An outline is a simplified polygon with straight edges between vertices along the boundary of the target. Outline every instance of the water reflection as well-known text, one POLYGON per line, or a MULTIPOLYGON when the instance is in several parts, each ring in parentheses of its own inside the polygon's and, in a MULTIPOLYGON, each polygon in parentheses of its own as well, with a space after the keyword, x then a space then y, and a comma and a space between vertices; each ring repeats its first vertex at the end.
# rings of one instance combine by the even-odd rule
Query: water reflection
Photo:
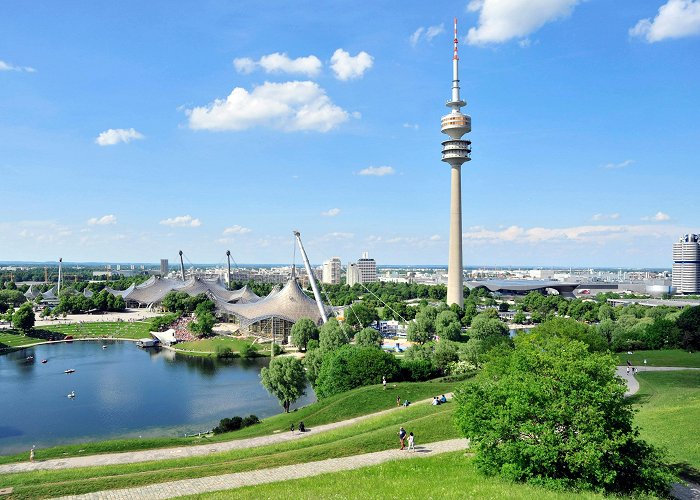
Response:
MULTIPOLYGON (((208 430, 215 426, 221 418, 254 414, 262 418, 281 412, 280 404, 263 389, 259 381, 259 370, 269 362, 267 358, 222 360, 184 356, 167 349, 140 349, 130 342, 107 341, 103 342, 82 342, 42 345, 0 356, 0 400, 2 404, 2 426, 0 430, 0 455, 25 450, 35 444, 40 447, 124 436, 147 436, 178 435, 208 430), (75 374, 64 373, 68 368, 75 369, 75 374), (66 397, 74 390, 75 398, 66 397)), ((307 396, 296 405, 307 404, 316 399, 310 387, 307 396)))

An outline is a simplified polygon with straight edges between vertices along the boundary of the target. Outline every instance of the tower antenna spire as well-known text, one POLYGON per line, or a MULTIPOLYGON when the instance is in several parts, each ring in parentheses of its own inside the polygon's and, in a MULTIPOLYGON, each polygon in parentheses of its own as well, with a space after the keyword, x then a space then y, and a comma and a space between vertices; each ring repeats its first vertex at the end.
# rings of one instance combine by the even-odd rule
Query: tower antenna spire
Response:
POLYGON ((441 131, 450 138, 442 142, 442 160, 451 166, 450 229, 448 264, 448 280, 447 305, 455 304, 463 308, 462 218, 461 195, 461 166, 466 162, 470 161, 471 147, 471 141, 461 137, 471 131, 471 117, 461 112, 461 108, 467 104, 460 97, 458 66, 459 61, 458 50, 457 17, 454 21, 454 37, 453 76, 451 98, 446 104, 452 111, 441 118, 441 131))

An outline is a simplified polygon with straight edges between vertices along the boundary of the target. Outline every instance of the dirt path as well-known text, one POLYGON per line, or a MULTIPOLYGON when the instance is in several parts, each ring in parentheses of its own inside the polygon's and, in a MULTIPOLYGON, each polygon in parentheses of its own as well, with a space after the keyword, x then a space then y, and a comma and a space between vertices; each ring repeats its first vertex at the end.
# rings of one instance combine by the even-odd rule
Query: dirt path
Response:
MULTIPOLYGON (((147 499, 151 500, 171 498, 208 492, 227 490, 246 486, 285 481, 371 466, 394 460, 425 458, 448 452, 463 450, 468 447, 467 439, 454 439, 417 446, 415 453, 395 449, 365 454, 258 470, 222 475, 160 483, 142 487, 96 492, 82 495, 62 497, 58 500, 120 500, 147 499)), ((283 496, 283 489, 279 492, 283 496)))
MULTIPOLYGON (((352 425, 365 420, 390 413, 401 411, 404 407, 393 407, 389 409, 337 422, 307 428, 307 432, 282 432, 256 437, 199 445, 154 449, 128 452, 112 453, 30 462, 23 462, 0 465, 0 474, 23 472, 41 470, 52 470, 143 462, 200 456, 233 450, 257 447, 294 440, 301 439, 327 431, 352 425)), ((427 399, 413 404, 429 404, 433 399, 427 399)), ((451 400, 453 394, 447 394, 451 400)))

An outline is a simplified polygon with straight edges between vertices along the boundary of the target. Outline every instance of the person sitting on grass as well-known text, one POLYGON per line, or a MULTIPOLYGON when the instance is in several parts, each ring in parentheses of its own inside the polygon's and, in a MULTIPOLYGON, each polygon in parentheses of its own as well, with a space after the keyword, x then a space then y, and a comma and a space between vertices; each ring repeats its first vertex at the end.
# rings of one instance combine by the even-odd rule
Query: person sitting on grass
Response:
POLYGON ((443 394, 440 399, 440 403, 446 403, 447 401, 447 399, 445 395, 443 394))
POLYGON ((305 426, 303 422, 304 421, 300 421, 299 426, 299 432, 303 433, 304 431, 305 433, 305 426))
POLYGON ((411 401, 405 400, 403 404, 404 407, 408 407, 411 403, 409 402, 411 401))
POLYGON ((438 400, 437 396, 435 396, 431 404, 431 405, 435 406, 440 404, 439 400, 438 400))

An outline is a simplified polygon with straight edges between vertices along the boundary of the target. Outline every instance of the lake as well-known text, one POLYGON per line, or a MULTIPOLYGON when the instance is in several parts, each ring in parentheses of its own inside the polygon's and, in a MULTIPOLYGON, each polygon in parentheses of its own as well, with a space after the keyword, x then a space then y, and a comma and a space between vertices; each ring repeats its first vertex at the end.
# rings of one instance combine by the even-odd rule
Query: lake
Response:
MULTIPOLYGON (((38 448, 124 437, 178 436, 211 430, 222 418, 254 414, 261 418, 281 413, 282 409, 277 400, 268 394, 260 382, 259 371, 269 363, 269 358, 221 360, 180 355, 166 349, 140 349, 135 343, 123 341, 77 341, 69 343, 44 344, 0 356, 0 455, 27 451, 34 444, 38 448), (63 373, 68 369, 75 369, 74 374, 63 373), (34 356, 34 361, 26 361, 27 356, 34 356), (74 390, 75 398, 66 397, 74 390)), ((306 395, 292 407, 299 407, 315 401, 313 390, 309 387, 306 395)))

